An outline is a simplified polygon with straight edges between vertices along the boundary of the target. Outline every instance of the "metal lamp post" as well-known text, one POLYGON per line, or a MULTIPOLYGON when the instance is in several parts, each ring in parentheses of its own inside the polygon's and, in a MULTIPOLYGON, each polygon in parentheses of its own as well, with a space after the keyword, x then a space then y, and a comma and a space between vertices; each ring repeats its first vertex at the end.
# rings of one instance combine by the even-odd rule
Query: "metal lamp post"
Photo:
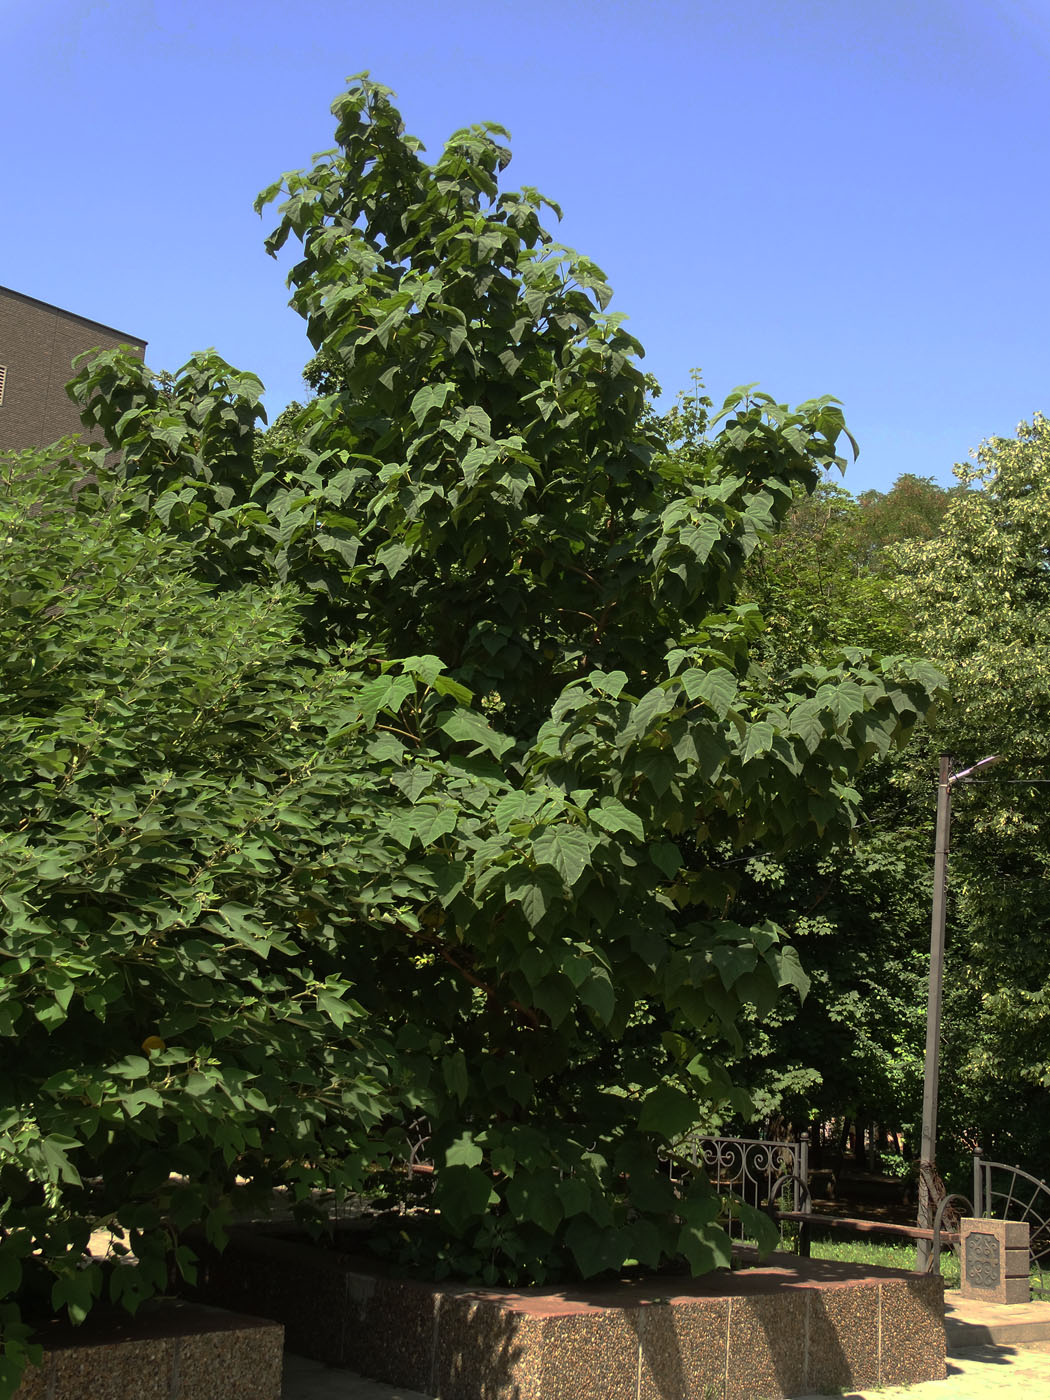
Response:
MULTIPOLYGON (((941 754, 939 769, 932 913, 931 918, 930 960, 920 1164, 918 1225, 926 1229, 932 1229, 935 1204, 931 1195, 935 1170, 939 1075, 941 1018, 945 937, 947 869, 950 842, 951 791, 954 785, 965 781, 978 771, 999 761, 1002 755, 992 755, 959 772, 951 772, 952 758, 941 754)), ((929 1267, 932 1242, 919 1240, 916 1270, 924 1273, 929 1267)))

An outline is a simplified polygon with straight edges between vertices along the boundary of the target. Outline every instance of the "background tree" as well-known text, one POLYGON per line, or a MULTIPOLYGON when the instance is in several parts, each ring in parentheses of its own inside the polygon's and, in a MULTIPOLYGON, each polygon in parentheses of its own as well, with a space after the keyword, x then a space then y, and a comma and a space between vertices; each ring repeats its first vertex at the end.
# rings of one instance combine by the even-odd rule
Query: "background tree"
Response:
MULTIPOLYGON (((784 1002, 750 1028, 735 1072, 743 1076, 767 1122, 776 1132, 834 1120, 876 1124, 914 1139, 920 1110, 925 1016, 933 808, 927 779, 935 767, 928 731, 919 731, 906 749, 870 764, 857 782, 861 816, 850 837, 829 853, 800 851, 780 862, 759 848, 744 862, 738 904, 743 920, 762 911, 789 930, 813 984, 804 1008, 784 1002)), ((904 476, 886 493, 865 493, 858 499, 826 479, 796 501, 782 528, 749 563, 742 591, 757 603, 766 625, 755 643, 756 660, 775 676, 799 664, 835 664, 862 647, 884 656, 922 650, 909 610, 891 595, 897 571, 891 546, 911 533, 923 541, 935 530, 954 494, 927 481, 904 476)))
POLYGON ((895 555, 900 574, 898 598, 914 614, 922 644, 948 674, 953 702, 935 731, 939 748, 968 759, 1001 752, 1007 760, 986 774, 987 781, 960 790, 956 803, 951 871, 954 907, 946 976, 946 1048, 942 1114, 947 1132, 964 1151, 980 1145, 988 1154, 1018 1162, 1042 1176, 1050 1141, 1045 1089, 1050 1079, 1050 1027, 1045 995, 1050 969, 1045 952, 1050 905, 1047 900, 1050 848, 1045 796, 1050 752, 1050 576, 1050 424, 1038 415, 1011 439, 995 438, 981 445, 973 462, 955 467, 958 484, 938 535, 927 543, 904 546, 895 555))
POLYGON ((767 623, 763 654, 767 665, 787 669, 804 661, 837 657, 847 647, 863 647, 887 656, 911 647, 915 635, 913 622, 891 588, 898 567, 889 547, 900 541, 924 541, 935 535, 953 494, 929 480, 903 475, 886 494, 868 490, 855 499, 843 486, 824 478, 812 493, 799 496, 783 528, 755 558, 748 572, 746 592, 759 606, 767 623))

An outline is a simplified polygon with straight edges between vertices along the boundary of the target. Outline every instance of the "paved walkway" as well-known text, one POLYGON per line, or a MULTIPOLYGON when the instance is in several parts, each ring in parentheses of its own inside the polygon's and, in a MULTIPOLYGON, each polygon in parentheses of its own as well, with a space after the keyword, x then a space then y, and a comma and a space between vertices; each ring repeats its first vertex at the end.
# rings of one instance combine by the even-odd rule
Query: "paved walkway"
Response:
POLYGON ((364 1378, 349 1370, 327 1366, 320 1362, 286 1353, 282 1396, 282 1400, 430 1400, 416 1392, 364 1378))
MULTIPOLYGON (((1017 1400, 1047 1400, 1050 1395, 1050 1341, 1012 1346, 988 1346, 960 1352, 948 1358, 948 1377, 945 1381, 923 1383, 909 1387, 843 1392, 839 1400, 897 1400, 897 1396, 913 1400, 999 1400, 1009 1392, 1017 1400)), ((285 1381, 281 1400, 429 1400, 418 1393, 368 1380, 344 1369, 327 1367, 321 1363, 290 1355, 286 1359, 285 1381)))
POLYGON ((992 1400, 1010 1393, 1019 1400, 1046 1400, 1050 1395, 1050 1343, 1041 1342, 1014 1346, 987 1346, 964 1351, 948 1358, 947 1380, 927 1382, 907 1387, 891 1387, 882 1389, 842 1392, 840 1400, 896 1400, 900 1397, 910 1400, 992 1400))

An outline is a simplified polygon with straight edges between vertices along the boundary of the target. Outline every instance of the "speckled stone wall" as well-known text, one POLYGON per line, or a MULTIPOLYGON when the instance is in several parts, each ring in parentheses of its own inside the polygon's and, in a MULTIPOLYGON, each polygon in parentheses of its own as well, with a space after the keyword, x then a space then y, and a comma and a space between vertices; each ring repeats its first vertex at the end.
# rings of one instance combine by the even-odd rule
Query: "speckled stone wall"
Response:
POLYGON ((289 1349, 445 1400, 748 1400, 942 1379, 945 1374, 944 1302, 941 1278, 777 1255, 777 1266, 712 1274, 696 1280, 663 1277, 598 1288, 515 1292, 435 1285, 395 1277, 350 1254, 245 1230, 234 1233, 225 1255, 207 1258, 202 1274, 204 1296, 242 1310, 258 1309, 285 1322, 289 1349))
POLYGON ((279 1324, 206 1308, 176 1304, 144 1308, 137 1321, 127 1317, 73 1330, 56 1327, 54 1336, 45 1336, 43 1364, 28 1370, 13 1400, 280 1400, 283 1352, 283 1329, 279 1324))

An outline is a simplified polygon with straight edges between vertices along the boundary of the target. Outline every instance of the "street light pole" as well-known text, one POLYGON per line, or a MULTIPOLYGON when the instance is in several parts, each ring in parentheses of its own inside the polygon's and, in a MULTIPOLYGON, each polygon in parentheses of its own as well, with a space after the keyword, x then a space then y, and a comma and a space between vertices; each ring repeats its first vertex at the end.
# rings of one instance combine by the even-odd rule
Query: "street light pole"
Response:
MULTIPOLYGON (((950 842, 951 794, 953 785, 967 780, 976 772, 999 761, 1001 754, 986 757, 968 768, 955 773, 951 771, 952 758, 941 754, 939 765, 929 977, 922 1127, 921 1133, 918 1226, 931 1230, 936 1207, 932 1191, 935 1185, 941 1018, 945 935, 947 873, 950 842)), ((926 1273, 930 1263, 933 1242, 923 1239, 918 1244, 916 1271, 926 1273)))

